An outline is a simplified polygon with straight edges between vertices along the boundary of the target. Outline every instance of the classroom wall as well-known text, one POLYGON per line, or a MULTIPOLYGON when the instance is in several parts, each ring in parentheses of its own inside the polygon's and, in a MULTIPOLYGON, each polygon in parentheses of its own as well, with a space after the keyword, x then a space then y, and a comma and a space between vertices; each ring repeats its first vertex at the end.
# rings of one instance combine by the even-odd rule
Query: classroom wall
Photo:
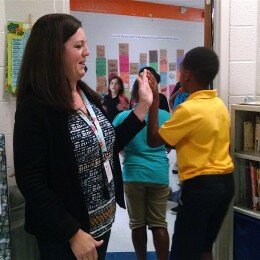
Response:
MULTIPOLYGON (((34 22, 40 17, 45 14, 50 13, 60 12, 65 13, 69 13, 70 7, 69 0, 22 0, 0 0, 0 132, 5 134, 6 140, 7 166, 8 177, 14 173, 13 158, 13 144, 12 146, 13 132, 14 118, 16 106, 16 100, 14 95, 8 94, 4 92, 6 61, 6 21, 27 21, 30 13, 32 17, 32 22, 34 22)), ((14 178, 7 178, 10 185, 14 185, 14 178)))
MULTIPOLYGON (((147 53, 149 66, 149 50, 157 50, 159 58, 160 49, 167 49, 168 63, 176 62, 177 58, 177 49, 183 49, 185 53, 193 47, 203 46, 204 36, 204 26, 203 22, 199 22, 183 21, 167 19, 138 17, 120 15, 83 12, 74 12, 70 12, 77 17, 83 23, 83 27, 87 37, 88 44, 90 51, 90 55, 87 60, 88 71, 84 79, 92 88, 96 89, 96 45, 105 45, 105 55, 106 59, 119 59, 119 43, 129 43, 129 62, 139 63, 140 53, 147 53), (138 36, 154 36, 171 37, 171 40, 139 39, 128 39, 129 35, 138 36), (117 38, 112 38, 113 34, 121 35, 126 34, 126 36, 119 39, 117 38)), ((159 67, 158 72, 160 71, 160 64, 157 66, 159 67)))

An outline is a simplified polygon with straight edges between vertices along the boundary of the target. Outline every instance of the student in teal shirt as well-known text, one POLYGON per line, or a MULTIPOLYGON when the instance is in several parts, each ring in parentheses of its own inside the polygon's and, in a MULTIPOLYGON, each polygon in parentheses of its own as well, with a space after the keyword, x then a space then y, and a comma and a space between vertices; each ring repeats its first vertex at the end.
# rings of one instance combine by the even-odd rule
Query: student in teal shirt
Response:
MULTIPOLYGON (((154 148, 149 147, 147 143, 147 126, 140 131, 124 149, 123 174, 123 178, 128 212, 130 220, 130 227, 132 231, 132 239, 136 254, 138 259, 146 259, 147 247, 147 235, 146 226, 152 230, 155 249, 157 254, 157 259, 168 259, 169 239, 167 228, 166 215, 166 206, 169 193, 169 164, 165 146, 154 148)), ((117 115, 113 122, 114 126, 120 124, 131 112, 132 110, 124 111, 117 115)), ((170 114, 164 110, 159 109, 158 114, 160 126, 170 118, 170 114)), ((136 81, 133 87, 132 95, 138 100, 138 85, 136 81)), ((148 121, 148 114, 145 120, 148 121)))

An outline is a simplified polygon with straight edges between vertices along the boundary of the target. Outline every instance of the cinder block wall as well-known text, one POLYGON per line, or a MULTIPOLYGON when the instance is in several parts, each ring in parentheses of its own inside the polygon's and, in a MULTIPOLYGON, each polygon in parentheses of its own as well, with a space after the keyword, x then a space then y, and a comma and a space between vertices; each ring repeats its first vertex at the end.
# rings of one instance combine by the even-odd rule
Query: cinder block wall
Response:
POLYGON ((229 79, 229 104, 243 101, 245 96, 250 96, 255 97, 256 93, 260 93, 260 89, 257 88, 256 81, 257 73, 260 75, 260 72, 257 72, 257 45, 257 31, 259 31, 257 18, 259 13, 258 8, 258 0, 230 0, 230 25, 229 23, 230 36, 229 79))

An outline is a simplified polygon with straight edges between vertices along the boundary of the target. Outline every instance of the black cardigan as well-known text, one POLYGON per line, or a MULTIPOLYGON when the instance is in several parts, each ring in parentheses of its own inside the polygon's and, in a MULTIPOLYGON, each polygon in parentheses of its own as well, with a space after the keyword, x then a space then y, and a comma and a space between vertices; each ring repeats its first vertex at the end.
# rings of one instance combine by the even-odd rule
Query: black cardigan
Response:
MULTIPOLYGON (((25 99, 18 105, 15 116, 14 137, 14 159, 15 173, 17 184, 23 195, 26 201, 25 216, 25 230, 30 233, 41 239, 56 240, 67 242, 80 228, 89 233, 89 218, 78 176, 75 158, 73 152, 73 147, 70 139, 68 125, 68 119, 69 113, 56 110, 38 101, 34 98, 30 97, 25 99)), ((118 154, 145 125, 145 122, 140 122, 136 115, 132 112, 123 123, 116 127, 115 126, 116 140, 114 147, 114 170, 113 174, 115 183, 115 191, 116 201, 120 206, 125 208, 122 177, 121 169, 118 154)), ((84 91, 89 100, 93 101, 89 95, 84 91)), ((100 104, 95 104, 104 112, 100 104)))

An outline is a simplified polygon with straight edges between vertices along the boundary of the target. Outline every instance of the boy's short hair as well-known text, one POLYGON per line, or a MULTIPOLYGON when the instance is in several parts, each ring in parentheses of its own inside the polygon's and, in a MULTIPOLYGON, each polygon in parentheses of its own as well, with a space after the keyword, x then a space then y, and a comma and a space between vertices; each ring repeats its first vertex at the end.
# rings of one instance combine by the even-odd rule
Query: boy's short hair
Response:
POLYGON ((219 62, 218 57, 214 51, 206 47, 197 47, 193 49, 192 49, 188 52, 186 54, 182 62, 182 68, 185 70, 191 70, 197 82, 201 84, 204 87, 208 86, 213 80, 218 72, 219 66, 219 62))

